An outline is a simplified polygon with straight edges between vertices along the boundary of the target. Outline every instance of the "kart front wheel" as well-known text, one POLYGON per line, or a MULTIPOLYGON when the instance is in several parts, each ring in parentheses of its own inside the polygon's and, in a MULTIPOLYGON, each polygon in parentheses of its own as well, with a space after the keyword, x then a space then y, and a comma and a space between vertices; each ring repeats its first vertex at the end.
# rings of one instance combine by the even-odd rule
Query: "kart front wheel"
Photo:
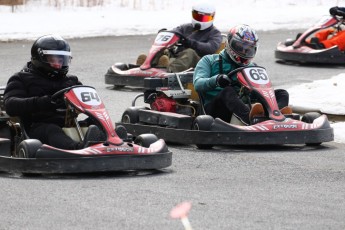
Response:
POLYGON ((148 148, 151 144, 157 141, 158 141, 158 137, 156 135, 152 134, 142 134, 138 136, 134 141, 134 143, 140 145, 140 146, 148 148))
MULTIPOLYGON (((309 112, 305 114, 304 114, 301 120, 301 121, 306 123, 310 123, 310 124, 314 122, 314 120, 321 116, 321 114, 317 112, 309 112)), ((306 143, 307 146, 317 146, 321 144, 321 142, 316 142, 318 143, 306 143)))
POLYGON ((42 146, 42 144, 39 140, 33 139, 26 139, 28 140, 23 140, 19 145, 16 153, 16 157, 21 158, 35 158, 37 150, 42 146))
POLYGON ((317 112, 309 112, 305 114, 304 114, 301 120, 302 122, 309 123, 313 123, 314 120, 321 116, 321 114, 317 112))
MULTIPOLYGON (((193 125, 192 129, 194 130, 198 130, 209 131, 211 128, 211 126, 214 121, 213 117, 212 117, 208 115, 201 115, 197 117, 194 122, 193 125)), ((197 148, 202 149, 211 149, 213 146, 214 145, 206 144, 196 144, 197 148)))
POLYGON ((128 138, 128 134, 126 128, 122 125, 118 125, 117 127, 116 125, 115 131, 116 133, 119 137, 120 138, 123 140, 127 140, 128 138))

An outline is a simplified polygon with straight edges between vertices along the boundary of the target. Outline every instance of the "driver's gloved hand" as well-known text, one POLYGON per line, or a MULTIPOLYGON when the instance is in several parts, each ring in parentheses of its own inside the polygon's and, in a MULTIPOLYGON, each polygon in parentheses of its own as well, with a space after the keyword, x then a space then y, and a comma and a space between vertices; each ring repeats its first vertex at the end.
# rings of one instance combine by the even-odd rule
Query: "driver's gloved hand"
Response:
POLYGON ((336 15, 338 10, 339 10, 339 7, 335 6, 336 7, 331 7, 329 10, 329 11, 332 16, 336 15))
POLYGON ((57 109, 66 109, 66 105, 64 99, 60 98, 57 99, 51 102, 54 106, 56 110, 57 109))
POLYGON ((55 106, 51 101, 51 96, 49 95, 44 95, 46 96, 37 97, 36 100, 36 109, 43 111, 48 111, 55 110, 55 106))
POLYGON ((189 39, 187 38, 182 39, 180 42, 185 48, 191 48, 192 41, 189 39))
POLYGON ((222 88, 226 88, 225 87, 230 85, 231 83, 231 81, 229 77, 225 74, 219 74, 216 79, 216 85, 222 88))

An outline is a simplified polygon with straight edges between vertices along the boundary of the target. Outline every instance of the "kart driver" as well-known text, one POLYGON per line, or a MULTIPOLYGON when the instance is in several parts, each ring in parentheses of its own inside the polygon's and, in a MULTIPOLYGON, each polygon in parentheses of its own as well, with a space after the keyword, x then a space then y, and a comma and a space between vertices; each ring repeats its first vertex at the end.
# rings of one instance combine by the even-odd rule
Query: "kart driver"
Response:
MULTIPOLYGON (((315 33, 314 37, 311 38, 309 42, 308 40, 306 45, 314 49, 323 49, 332 47, 336 45, 337 45, 340 51, 345 51, 345 30, 342 29, 344 28, 337 28, 331 27, 322 30, 316 33, 315 33)), ((345 7, 339 7, 335 6, 330 8, 329 11, 332 16, 339 15, 339 13, 343 13, 342 17, 345 17, 345 7)))
MULTIPOLYGON (((180 40, 181 45, 174 53, 164 52, 168 55, 162 55, 158 61, 158 65, 161 66, 167 67, 168 72, 180 72, 195 67, 200 58, 208 54, 212 54, 216 52, 220 46, 222 39, 221 32, 212 24, 215 16, 215 7, 207 3, 198 3, 192 7, 192 23, 183 24, 173 29, 175 31, 183 35, 186 38, 180 40)), ((138 57, 137 65, 141 65, 146 60, 146 55, 143 54, 138 57)))
MULTIPOLYGON (((239 98, 240 84, 234 74, 229 78, 226 74, 235 69, 246 66, 252 66, 256 65, 252 61, 256 54, 258 45, 258 35, 252 28, 247 25, 239 25, 230 29, 227 35, 227 41, 224 49, 219 54, 205 55, 198 63, 194 72, 193 81, 195 89, 202 97, 206 114, 210 115, 215 118, 219 118, 226 122, 230 122, 232 114, 246 125, 252 124, 252 117, 259 114, 263 115, 264 111, 262 105, 258 103, 254 104, 251 111, 247 105, 239 98)), ((292 114, 291 107, 288 107, 289 99, 289 95, 286 90, 278 89, 275 93, 279 108, 283 114, 292 114)), ((255 95, 250 95, 252 101, 255 101, 255 95)))
POLYGON ((46 35, 37 39, 33 44, 31 50, 31 59, 21 71, 16 73, 8 80, 4 95, 4 104, 8 115, 19 117, 24 125, 26 132, 30 138, 38 139, 44 144, 63 149, 81 149, 90 138, 90 131, 85 136, 85 141, 82 143, 76 142, 64 133, 62 129, 65 121, 65 113, 62 114, 57 112, 56 108, 65 108, 65 103, 53 104, 50 97, 59 90, 72 86, 82 84, 76 76, 67 75, 72 57, 69 44, 61 37, 56 35, 46 35))

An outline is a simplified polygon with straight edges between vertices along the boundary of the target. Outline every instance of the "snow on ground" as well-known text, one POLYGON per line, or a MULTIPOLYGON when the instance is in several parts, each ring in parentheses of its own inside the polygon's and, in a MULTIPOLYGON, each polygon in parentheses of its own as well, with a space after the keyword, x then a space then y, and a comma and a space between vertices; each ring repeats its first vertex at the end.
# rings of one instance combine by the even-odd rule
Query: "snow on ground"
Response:
MULTIPOLYGON (((44 34, 57 33, 66 38, 105 36, 138 35, 155 33, 162 28, 171 29, 177 25, 191 20, 190 15, 191 7, 197 0, 103 0, 103 6, 86 7, 76 6, 76 1, 70 1, 75 4, 55 7, 48 4, 50 0, 27 0, 27 5, 17 7, 13 13, 10 6, 0 6, 0 42, 21 39, 33 40, 44 34)), ((329 8, 336 5, 345 7, 345 0, 249 0, 245 1, 231 0, 213 0, 216 10, 215 24, 221 31, 225 32, 234 25, 245 23, 250 25, 257 30, 296 29, 307 28, 318 21, 322 15, 327 15, 329 8)), ((345 73, 337 76, 332 76, 327 80, 322 80, 304 84, 287 89, 291 96, 290 103, 295 107, 303 107, 331 114, 345 115, 345 73), (322 98, 318 93, 323 92, 322 98)), ((345 143, 345 122, 332 123, 335 133, 335 141, 345 143)), ((63 2, 62 0, 52 2, 63 2)))

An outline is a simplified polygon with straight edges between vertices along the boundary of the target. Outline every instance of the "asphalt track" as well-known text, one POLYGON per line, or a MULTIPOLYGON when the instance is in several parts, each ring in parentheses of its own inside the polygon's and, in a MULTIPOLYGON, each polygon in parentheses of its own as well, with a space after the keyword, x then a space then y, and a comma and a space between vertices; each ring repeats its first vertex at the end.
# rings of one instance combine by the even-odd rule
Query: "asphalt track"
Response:
MULTIPOLYGON (((345 145, 331 142, 318 147, 296 146, 255 146, 217 147, 212 150, 198 150, 195 146, 177 145, 170 145, 169 149, 173 152, 173 166, 160 171, 101 174, 73 175, 26 176, 0 173, 0 229, 148 229, 183 229, 181 222, 170 218, 169 213, 172 207, 181 201, 192 201, 192 208, 188 217, 194 229, 345 229, 345 157, 344 153, 345 145)), ((154 37, 154 36, 134 36, 106 37, 69 40, 72 48, 74 58, 69 72, 78 75, 84 84, 94 86, 102 98, 114 122, 119 121, 122 113, 131 103, 136 94, 141 93, 140 89, 125 88, 119 91, 104 83, 104 74, 113 62, 133 62, 139 53, 147 53, 154 37)), ((278 42, 289 37, 294 37, 297 31, 282 31, 259 32, 260 44, 256 62, 267 69, 274 86, 284 88, 297 84, 330 77, 345 71, 344 66, 301 66, 276 63, 274 57, 274 48, 278 42)), ((32 42, 21 41, 0 44, 0 85, 6 84, 8 77, 22 67, 28 59, 32 42)))

